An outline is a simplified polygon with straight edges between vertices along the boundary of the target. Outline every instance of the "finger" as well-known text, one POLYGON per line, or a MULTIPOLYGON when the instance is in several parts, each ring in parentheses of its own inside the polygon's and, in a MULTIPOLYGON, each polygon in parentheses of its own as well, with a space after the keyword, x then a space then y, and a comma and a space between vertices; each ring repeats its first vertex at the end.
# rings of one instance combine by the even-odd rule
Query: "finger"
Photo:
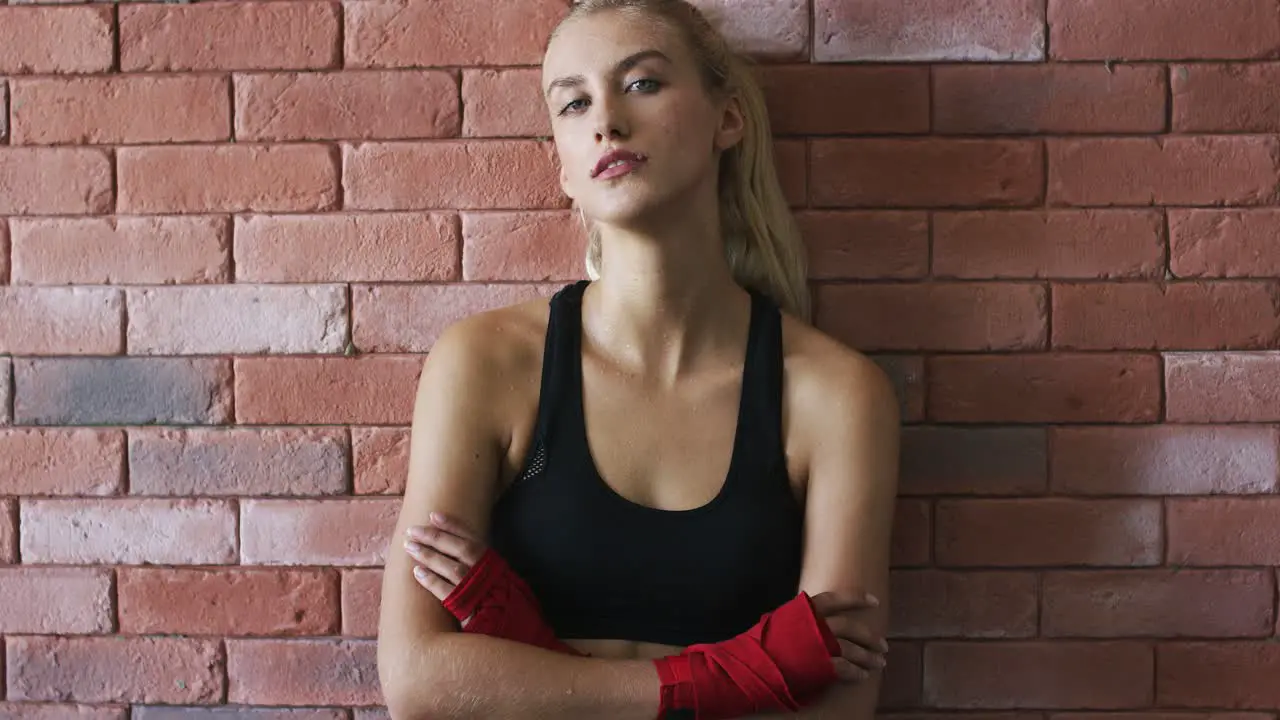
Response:
POLYGON ((455 586, 440 576, 421 566, 415 566, 414 571, 415 580, 423 587, 439 600, 443 603, 452 593, 455 586))
POLYGON ((842 658, 837 657, 832 659, 834 668, 838 679, 842 681, 855 683, 867 680, 870 676, 868 672, 852 664, 848 661, 842 658))
POLYGON ((869 593, 859 593, 827 591, 811 596, 815 611, 818 615, 823 616, 846 611, 879 607, 879 599, 869 593))
POLYGON ((882 670, 887 664, 885 658, 880 653, 871 651, 845 639, 838 639, 841 649, 841 656, 855 666, 868 671, 882 670))
POLYGON ((888 652, 888 645, 885 639, 872 631, 867 625, 843 614, 837 614, 824 618, 830 630, 838 639, 845 639, 868 650, 882 654, 888 652))
POLYGON ((476 534, 466 525, 462 522, 446 514, 437 512, 432 512, 430 518, 433 524, 438 527, 465 539, 472 541, 478 541, 476 534))
POLYGON ((470 566, 478 562, 480 553, 473 543, 461 537, 439 528, 414 526, 408 529, 408 536, 409 540, 435 549, 470 566))
POLYGON ((469 571, 471 567, 428 547, 410 541, 406 543, 406 549, 416 562, 455 585, 459 584, 469 571))

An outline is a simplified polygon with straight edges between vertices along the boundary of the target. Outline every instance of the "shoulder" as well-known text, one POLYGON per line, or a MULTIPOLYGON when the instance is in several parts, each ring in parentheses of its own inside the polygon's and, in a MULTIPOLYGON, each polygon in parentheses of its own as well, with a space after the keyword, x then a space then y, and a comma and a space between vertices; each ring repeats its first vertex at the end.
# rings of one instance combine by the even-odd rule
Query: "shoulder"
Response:
POLYGON ((857 412, 879 423, 897 425, 899 421, 899 405, 894 385, 883 369, 869 357, 810 325, 784 314, 783 325, 785 375, 792 406, 802 411, 802 418, 816 421, 833 420, 831 415, 846 412, 857 412))
POLYGON ((785 401, 789 431, 802 460, 801 466, 810 471, 832 457, 855 452, 863 454, 882 451, 896 457, 900 424, 900 407, 895 387, 885 371, 872 359, 809 324, 784 314, 783 327, 785 401))
POLYGON ((423 395, 430 395, 432 400, 439 401, 442 395, 455 397, 471 408, 488 408, 492 419, 503 418, 532 380, 536 380, 541 367, 544 339, 548 321, 550 294, 531 300, 478 312, 454 321, 445 327, 425 357, 419 387, 419 404, 423 405, 423 395))

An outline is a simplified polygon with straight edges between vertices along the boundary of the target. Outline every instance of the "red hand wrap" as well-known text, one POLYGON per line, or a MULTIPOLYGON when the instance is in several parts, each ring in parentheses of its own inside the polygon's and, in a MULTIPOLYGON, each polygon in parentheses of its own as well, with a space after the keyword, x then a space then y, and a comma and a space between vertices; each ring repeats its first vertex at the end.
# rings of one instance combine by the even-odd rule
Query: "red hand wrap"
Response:
POLYGON ((807 704, 837 678, 831 658, 840 655, 840 646, 824 620, 817 616, 808 595, 803 593, 762 618, 758 624, 740 635, 720 643, 691 645, 679 655, 654 660, 662 686, 659 718, 665 717, 668 711, 693 709, 698 720, 737 717, 763 711, 795 711, 807 704))
POLYGON ((584 654, 558 640, 553 631, 542 617, 539 603, 529 587, 492 548, 487 548, 481 558, 469 571, 442 604, 461 622, 470 617, 462 631, 497 637, 574 655, 584 654))

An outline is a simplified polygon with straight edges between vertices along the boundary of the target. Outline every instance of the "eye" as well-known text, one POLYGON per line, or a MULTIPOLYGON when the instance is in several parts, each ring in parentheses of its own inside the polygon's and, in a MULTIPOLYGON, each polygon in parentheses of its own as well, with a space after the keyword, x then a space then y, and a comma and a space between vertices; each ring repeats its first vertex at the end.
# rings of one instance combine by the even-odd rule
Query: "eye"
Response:
POLYGON ((562 116, 575 109, 575 105, 578 103, 586 103, 585 99, 579 98, 570 102, 561 109, 558 114, 562 116))
POLYGON ((647 94, 654 92, 661 87, 661 83, 658 81, 651 78, 642 78, 635 81, 628 86, 628 88, 635 87, 644 84, 645 88, 640 88, 640 92, 647 94))

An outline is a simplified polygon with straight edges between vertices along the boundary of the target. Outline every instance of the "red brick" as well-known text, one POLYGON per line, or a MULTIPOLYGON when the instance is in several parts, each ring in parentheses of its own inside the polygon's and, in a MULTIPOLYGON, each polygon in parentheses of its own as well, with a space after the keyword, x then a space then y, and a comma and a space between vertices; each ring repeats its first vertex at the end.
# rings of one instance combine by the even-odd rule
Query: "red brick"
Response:
POLYGON ((294 145, 236 145, 121 148, 117 154, 120 212, 141 213, 316 211, 333 209, 339 200, 338 156, 330 148, 318 144, 294 145))
POLYGON ((31 563, 104 564, 221 564, 235 561, 237 540, 235 507, 229 501, 136 499, 48 500, 24 499, 20 509, 21 549, 23 561, 31 563))
POLYGON ((235 404, 237 421, 244 424, 407 424, 411 421, 414 395, 424 360, 419 356, 369 356, 350 358, 237 358, 235 366, 235 404))
POLYGON ((1029 210, 997 212, 942 212, 933 214, 933 272, 935 276, 974 279, 1066 278, 1106 278, 1163 277, 1165 252, 1163 218, 1158 211, 1130 210, 1029 210))
POLYGON ((337 631, 339 622, 339 576, 332 570, 237 570, 215 571, 189 569, 128 568, 119 570, 118 603, 121 632, 133 634, 174 634, 256 636, 324 635, 337 631))
POLYGON ((1107 642, 1057 642, 1026 641, 1002 643, 934 643, 926 647, 924 657, 924 700, 930 707, 968 709, 1013 709, 1026 707, 1074 709, 1140 709, 1149 706, 1153 699, 1154 653, 1149 645, 1141 643, 1107 642))
POLYGON ((123 350, 121 339, 124 321, 123 296, 118 290, 93 288, 0 288, 0 352, 29 355, 82 354, 116 354, 123 350))
POLYGON ((894 637, 927 638, 1003 638, 1032 637, 1037 634, 1038 606, 1038 579, 1032 573, 950 572, 931 570, 897 570, 892 574, 890 634, 894 637))
POLYGON ((0 457, 4 457, 4 473, 0 475, 0 495, 84 495, 99 496, 120 494, 124 488, 124 433, 116 430, 73 429, 29 430, 14 429, 0 431, 0 457))
POLYGON ((374 638, 378 633, 381 593, 383 574, 381 569, 368 569, 366 570, 346 570, 342 572, 341 602, 342 612, 342 633, 346 636, 352 636, 374 638))
POLYGON ((892 533, 892 563, 894 567, 905 567, 929 565, 932 553, 932 502, 925 500, 899 498, 896 504, 892 533))
POLYGON ((238 282, 277 282, 412 281, 439 282, 457 280, 461 244, 457 216, 449 213, 380 213, 376 214, 274 215, 237 216, 235 230, 235 265, 238 282))
POLYGON ((977 206, 1016 206, 1037 203, 1042 199, 1044 158, 1039 141, 1028 140, 979 140, 940 138, 918 139, 864 139, 821 139, 813 141, 811 167, 813 205, 819 207, 862 206, 914 207, 977 206))
POLYGON ((1179 65, 1171 68, 1173 113, 1172 118, 1173 130, 1177 132, 1280 132, 1280 63, 1240 64, 1242 63, 1179 65))
POLYGON ((1161 388, 1160 360, 1153 356, 1117 354, 1052 354, 1004 356, 958 356, 933 358, 928 366, 930 419, 941 422, 1065 423, 1086 422, 1154 422, 1159 416, 1161 388))
MULTIPOLYGON (((301 565, 380 566, 384 563, 388 545, 402 503, 399 498, 371 498, 350 500, 307 501, 246 499, 241 501, 241 563, 249 565, 301 565)), ((391 551, 402 551, 396 543, 391 551)))
MULTIPOLYGON (((1034 712, 995 711, 989 712, 949 712, 903 711, 884 716, 888 720, 1044 720, 1043 714, 1034 712)), ((1135 716, 1128 720, 1143 720, 1135 716)), ((1125 718, 1118 717, 1113 720, 1125 720, 1125 718)), ((1193 718, 1185 718, 1182 720, 1197 720, 1193 718)), ((1084 718, 1080 720, 1088 720, 1084 718)))
POLYGON ((1280 274, 1280 253, 1276 252, 1273 239, 1280 233, 1280 210, 1270 209, 1243 210, 1195 209, 1170 209, 1168 213, 1170 232, 1170 271, 1177 277, 1274 277, 1280 274))
POLYGON ((1157 66, 1044 64, 1038 65, 945 65, 934 68, 935 97, 933 130, 944 133, 1159 133, 1165 130, 1166 87, 1163 68, 1157 66))
POLYGON ((1167 418, 1168 422, 1280 422, 1280 353, 1267 352, 1245 353, 1179 353, 1165 355, 1167 418))
POLYGON ((12 385, 12 361, 6 357, 0 359, 0 426, 11 424, 12 420, 11 410, 12 402, 10 389, 12 385))
POLYGON ((13 251, 13 284, 57 285, 62 284, 178 284, 221 283, 230 282, 230 224, 222 217, 126 217, 105 218, 68 218, 12 219, 11 224, 13 251))
POLYGON ((340 60, 340 20, 338 4, 330 2, 239 2, 184 5, 138 3, 122 5, 120 9, 120 63, 124 71, 310 69, 335 68, 340 60))
POLYGON ((337 353, 342 351, 348 335, 347 289, 340 285, 224 285, 220 286, 169 287, 128 290, 129 319, 128 336, 129 352, 136 355, 337 353))
POLYGON ((1195 712, 1170 710, 1165 712, 1155 711, 1112 713, 1054 713, 1049 716, 1049 720, 1276 720, 1273 714, 1238 712, 1195 712))
MULTIPOLYGON (((300 709, 258 708, 242 706, 229 707, 221 706, 206 707, 134 706, 132 720, 350 720, 346 709, 300 709)), ((391 720, 389 716, 383 720, 391 720)))
POLYGON ((809 202, 808 186, 809 170, 809 154, 808 141, 779 139, 773 142, 774 158, 778 177, 784 196, 790 207, 795 208, 806 206, 809 202))
POLYGON ((1047 489, 1047 451, 1045 430, 1036 428, 979 428, 917 427, 903 430, 899 493, 909 495, 1042 495, 1047 489))
MULTIPOLYGON (((461 141, 370 143, 344 147, 343 174, 346 207, 354 209, 386 210, 405 209, 511 209, 568 207, 568 200, 560 189, 557 171, 548 142, 495 140, 491 141, 461 141), (425 175, 422 168, 432 168, 431 172, 425 175)), ((365 0, 358 5, 375 4, 381 0, 365 0)))
POLYGON ((810 279, 907 279, 922 278, 928 273, 929 257, 929 222, 927 214, 919 212, 877 211, 813 211, 799 213, 796 217, 808 256, 810 279))
POLYGON ((771 61, 802 60, 808 57, 810 20, 809 3, 805 0, 690 0, 726 37, 732 47, 758 60, 771 61))
POLYGON ((1264 349, 1272 346, 1280 330, 1277 306, 1280 301, 1280 287, 1270 282, 1233 282, 1221 283, 1134 284, 1124 283, 1061 284, 1053 288, 1053 343, 1056 348, 1076 350, 1148 349, 1264 349))
POLYGON ((462 135, 469 137, 548 137, 552 134, 549 109, 542 93, 540 70, 523 68, 467 68, 462 71, 461 97, 464 110, 462 120, 462 135))
POLYGON ((1163 546, 1161 507, 1159 500, 1086 499, 1025 499, 943 500, 938 502, 936 523, 937 563, 942 566, 1149 566, 1161 563, 1163 546))
POLYGON ((347 67, 382 67, 538 65, 541 61, 543 49, 552 29, 564 14, 565 5, 558 0, 534 0, 505 7, 500 13, 495 5, 478 7, 466 0, 440 0, 430 3, 415 3, 404 0, 366 0, 345 4, 345 59, 347 67))
POLYGON ((921 643, 898 640, 892 644, 886 656, 887 666, 884 670, 878 700, 878 709, 885 709, 919 707, 922 699, 923 647, 921 643))
POLYGON ((1266 57, 1280 51, 1280 7, 1270 0, 1216 0, 1212 5, 1196 0, 1137 0, 1121 3, 1104 0, 1048 0, 1048 20, 1051 38, 1052 58, 1062 60, 1114 60, 1225 59, 1266 57))
POLYGON ((760 77, 769 108, 772 133, 783 135, 803 135, 927 133, 930 129, 929 106, 929 73, 927 67, 864 67, 841 65, 790 65, 763 68, 760 77), (822 112, 814 112, 814 108, 823 108, 822 112))
POLYGON ((0 74, 47 73, 84 73, 109 71, 113 63, 112 7, 88 5, 75 7, 0 7, 0 74))
POLYGON ((373 705, 383 701, 378 681, 375 640, 305 640, 229 639, 227 643, 228 703, 235 704, 291 705, 373 705))
POLYGON ((900 350, 1024 350, 1045 348, 1047 340, 1047 299, 1044 287, 1036 285, 993 284, 959 284, 867 285, 840 284, 819 286, 816 295, 818 327, 860 351, 900 350))
MULTIPOLYGON (((0 700, 0 716, 10 720, 128 720, 129 707, 92 706, 73 704, 19 703, 7 703, 0 700)), ((135 714, 135 720, 139 717, 135 714)))
POLYGON ((1114 637, 1262 637, 1271 635, 1275 628, 1273 600, 1274 580, 1272 571, 1236 570, 1193 571, 1160 569, 1139 571, 1101 571, 1050 573, 1044 577, 1044 601, 1043 634, 1047 636, 1114 637))
POLYGON ((148 637, 61 638, 60 637, 8 637, 8 700, 23 700, 179 704, 177 703, 219 703, 225 692, 223 677, 225 659, 220 640, 148 637))
POLYGON ((352 440, 354 485, 356 495, 379 494, 400 495, 404 493, 407 478, 410 434, 407 428, 351 428, 352 440))
POLYGON ((14 366, 14 419, 21 424, 78 425, 169 424, 223 424, 231 418, 231 364, 228 360, 212 358, 121 358, 21 359, 14 366))
MULTIPOLYGON (((355 720, 391 720, 390 714, 385 707, 375 707, 371 708, 358 708, 354 709, 355 715, 355 720)), ((1267 718, 1264 720, 1275 720, 1272 718, 1267 718)))
POLYGON ((60 214, 99 214, 112 212, 114 200, 112 168, 108 153, 104 150, 88 148, 15 148, 0 148, 0 214, 19 215, 60 214))
POLYGON ((188 430, 142 429, 130 431, 129 456, 130 473, 129 492, 135 495, 210 496, 215 495, 274 496, 340 495, 348 490, 347 471, 350 446, 346 432, 337 429, 192 429, 188 430))
POLYGON ((1280 684, 1275 681, 1280 672, 1280 645, 1271 640, 1266 642, 1192 643, 1164 644, 1158 647, 1157 700, 1164 707, 1224 707, 1273 711, 1280 706, 1280 684))
POLYGON ((956 60, 967 61, 1018 60, 1043 60, 1045 42, 1043 2, 1036 0, 814 0, 815 62, 956 60))
POLYGON ((0 563, 16 563, 18 559, 19 540, 18 535, 18 507, 16 498, 10 499, 0 499, 0 563))
MULTIPOLYGON (((7 284, 12 282, 11 277, 10 265, 11 245, 7 219, 0 218, 0 285, 7 284)), ((3 139, 1 132, 0 139, 3 139)), ((0 110, 4 110, 1 105, 0 110)))
POLYGON ((511 305, 551 295, 560 286, 527 284, 454 284, 450 285, 385 285, 379 286, 357 285, 352 288, 353 310, 353 341, 361 351, 379 353, 428 352, 439 336, 449 325, 478 312, 511 305))
POLYGON ((44 79, 18 80, 13 83, 13 144, 123 144, 157 142, 220 141, 230 139, 231 115, 228 79, 216 76, 176 75, 172 76, 119 76, 67 79, 44 79))
POLYGON ((1180 499, 1167 501, 1168 561, 1174 565, 1206 566, 1227 565, 1280 565, 1280 499, 1268 497, 1254 499, 1224 498, 1180 499))
POLYGON ((237 75, 236 82, 236 140, 279 140, 417 138, 458 136, 460 124, 458 84, 450 73, 436 71, 346 71, 339 73, 294 73, 237 75))
POLYGON ((9 132, 8 123, 9 112, 8 93, 8 87, 7 82, 0 81, 0 115, 0 140, 7 144, 9 132))
POLYGON ((106 569, 16 568, 0 568, 0 632, 11 634, 85 634, 110 633, 113 629, 113 614, 111 604, 111 571, 106 569))
POLYGON ((1280 139, 1261 136, 1163 136, 1144 138, 1052 139, 1048 140, 1048 200, 1053 205, 1254 205, 1274 202, 1279 195, 1276 188, 1280 182, 1280 139))
POLYGON ((893 385, 899 401, 899 411, 901 420, 906 423, 916 423, 922 421, 925 415, 925 372, 924 358, 917 356, 885 355, 874 355, 870 357, 889 378, 893 385))
POLYGON ((462 257, 463 279, 469 281, 567 281, 585 278, 585 263, 586 237, 578 213, 573 211, 463 213, 462 220, 463 253, 462 257))
POLYGON ((1169 425, 1125 428, 1120 427, 1058 428, 1051 431, 1051 483, 1055 493, 1098 495, 1199 495, 1273 493, 1277 490, 1280 473, 1280 459, 1277 455, 1280 439, 1273 428, 1169 425))

